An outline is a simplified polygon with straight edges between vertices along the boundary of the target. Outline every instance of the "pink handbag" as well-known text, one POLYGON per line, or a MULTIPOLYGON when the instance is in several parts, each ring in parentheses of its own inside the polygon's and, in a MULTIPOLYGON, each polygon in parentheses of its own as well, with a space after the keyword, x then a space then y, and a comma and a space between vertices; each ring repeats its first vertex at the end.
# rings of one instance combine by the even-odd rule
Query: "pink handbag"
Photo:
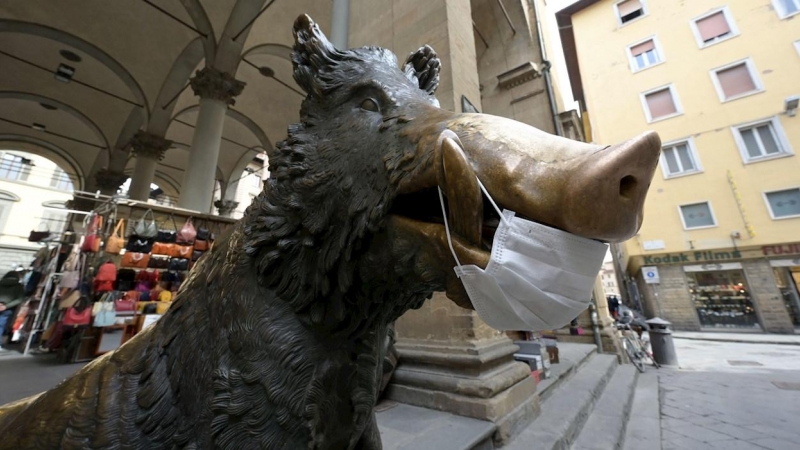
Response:
POLYGON ((197 232, 192 222, 192 218, 190 216, 181 228, 177 234, 176 242, 180 244, 192 244, 194 243, 197 232))

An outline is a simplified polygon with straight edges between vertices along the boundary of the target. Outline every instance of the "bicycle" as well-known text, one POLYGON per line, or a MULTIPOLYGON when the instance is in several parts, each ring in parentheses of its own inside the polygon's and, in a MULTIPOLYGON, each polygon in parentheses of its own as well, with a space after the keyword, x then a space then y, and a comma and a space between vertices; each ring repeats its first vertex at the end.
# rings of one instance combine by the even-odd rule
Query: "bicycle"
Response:
POLYGON ((642 373, 645 371, 644 360, 648 358, 657 369, 661 367, 655 360, 651 352, 647 348, 649 342, 643 340, 639 337, 638 333, 633 330, 628 323, 617 323, 616 328, 620 332, 622 345, 632 364, 642 373))

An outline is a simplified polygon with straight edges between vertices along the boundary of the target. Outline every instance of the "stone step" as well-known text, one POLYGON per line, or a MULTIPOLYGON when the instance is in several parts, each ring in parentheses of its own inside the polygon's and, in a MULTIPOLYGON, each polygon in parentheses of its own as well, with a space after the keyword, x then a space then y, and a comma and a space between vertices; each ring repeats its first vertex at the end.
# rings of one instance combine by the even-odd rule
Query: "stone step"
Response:
POLYGON ((617 367, 617 359, 616 355, 595 354, 570 378, 555 389, 541 407, 542 414, 518 435, 504 450, 567 450, 574 441, 587 419, 594 405, 617 367))
POLYGON ((541 401, 545 401, 553 392, 556 388, 573 376, 580 367, 588 361, 590 357, 596 353, 597 348, 594 344, 563 343, 559 342, 559 356, 560 362, 557 364, 551 364, 551 369, 550 378, 539 381, 537 389, 541 401))
POLYGON ((631 410, 631 404, 636 384, 638 372, 634 366, 629 364, 618 367, 602 393, 589 417, 571 448, 575 450, 620 450, 624 441, 626 428, 631 410))
POLYGON ((628 450, 636 450, 648 448, 659 449, 661 440, 660 409, 660 399, 657 372, 649 370, 643 374, 639 375, 634 392, 630 416, 627 426, 623 449, 628 450))
POLYGON ((375 410, 384 450, 411 450, 424 449, 447 450, 494 450, 492 436, 497 426, 491 422, 455 415, 448 413, 385 400, 375 410))

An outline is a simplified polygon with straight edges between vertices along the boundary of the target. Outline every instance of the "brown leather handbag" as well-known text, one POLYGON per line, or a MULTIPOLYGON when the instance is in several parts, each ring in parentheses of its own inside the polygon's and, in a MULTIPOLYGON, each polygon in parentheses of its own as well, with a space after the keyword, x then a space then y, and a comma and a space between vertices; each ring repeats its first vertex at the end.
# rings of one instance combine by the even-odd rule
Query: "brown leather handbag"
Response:
POLYGON ((151 253, 155 255, 161 255, 172 256, 176 244, 167 243, 159 242, 155 242, 152 247, 151 253))
POLYGON ((149 254, 133 252, 126 252, 122 259, 121 266, 125 267, 140 268, 147 268, 149 262, 150 256, 149 254))
POLYGON ((112 233, 108 238, 106 242, 105 249, 105 253, 112 254, 119 254, 121 249, 125 247, 125 239, 120 235, 120 231, 124 225, 124 219, 120 219, 114 229, 112 233))
POLYGON ((193 246, 183 246, 177 244, 173 246, 171 256, 177 258, 190 258, 192 254, 193 250, 193 246))

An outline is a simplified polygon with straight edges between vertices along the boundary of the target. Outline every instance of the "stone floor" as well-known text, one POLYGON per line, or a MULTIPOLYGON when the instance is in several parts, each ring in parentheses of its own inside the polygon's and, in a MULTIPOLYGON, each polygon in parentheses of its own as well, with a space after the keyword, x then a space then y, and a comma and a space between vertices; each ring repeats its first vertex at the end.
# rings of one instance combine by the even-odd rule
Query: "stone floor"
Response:
POLYGON ((746 449, 793 450, 800 449, 800 352, 800 346, 773 344, 718 342, 703 340, 675 339, 681 369, 659 369, 661 404, 662 450, 709 450, 716 449, 733 450, 746 449))

